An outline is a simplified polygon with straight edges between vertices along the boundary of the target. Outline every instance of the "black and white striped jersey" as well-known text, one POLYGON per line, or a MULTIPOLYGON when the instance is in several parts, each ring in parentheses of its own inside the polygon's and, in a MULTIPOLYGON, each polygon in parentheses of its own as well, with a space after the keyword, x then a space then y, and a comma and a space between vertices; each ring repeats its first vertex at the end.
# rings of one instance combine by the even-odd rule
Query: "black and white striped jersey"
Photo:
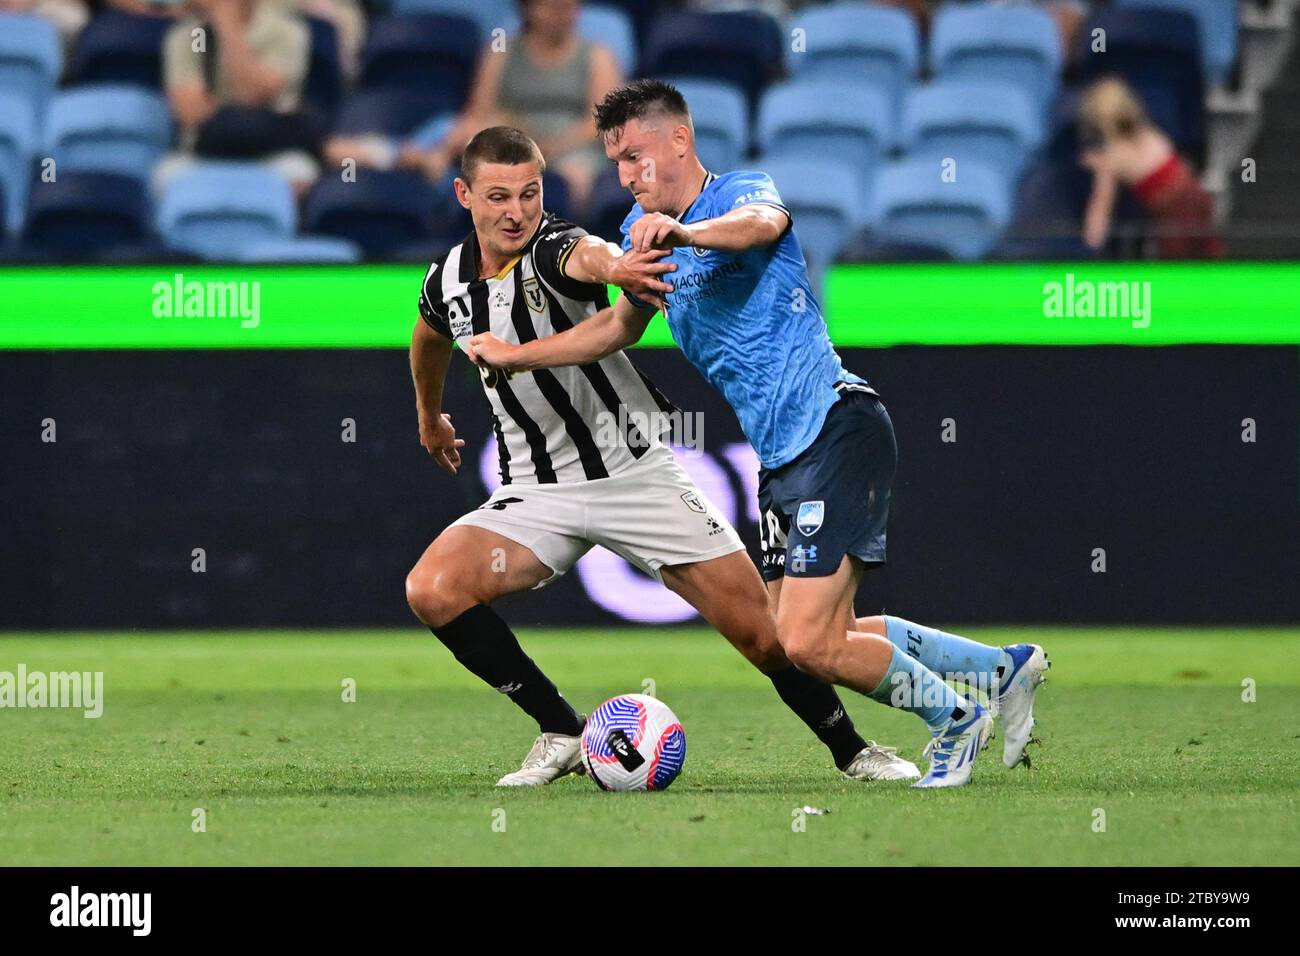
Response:
MULTIPOLYGON (((669 425, 666 415, 677 411, 621 350, 589 365, 510 373, 481 370, 482 383, 491 406, 503 484, 562 483, 606 478, 621 472, 653 446, 669 425)), ((544 212, 539 229, 519 257, 494 277, 480 278, 478 241, 474 233, 429 266, 419 300, 420 315, 433 329, 462 345, 473 335, 490 331, 508 343, 521 343, 561 332, 610 305, 605 286, 581 283, 563 274, 563 263, 586 230, 544 212)))

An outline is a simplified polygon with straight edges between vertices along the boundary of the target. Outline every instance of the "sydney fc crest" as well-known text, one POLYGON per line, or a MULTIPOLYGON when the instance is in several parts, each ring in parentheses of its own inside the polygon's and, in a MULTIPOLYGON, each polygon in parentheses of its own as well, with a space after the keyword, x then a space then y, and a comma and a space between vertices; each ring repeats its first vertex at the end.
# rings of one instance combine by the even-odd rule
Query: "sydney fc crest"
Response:
POLYGON ((796 527, 804 536, 809 536, 817 532, 823 524, 824 516, 824 500, 802 502, 799 506, 796 517, 796 527))

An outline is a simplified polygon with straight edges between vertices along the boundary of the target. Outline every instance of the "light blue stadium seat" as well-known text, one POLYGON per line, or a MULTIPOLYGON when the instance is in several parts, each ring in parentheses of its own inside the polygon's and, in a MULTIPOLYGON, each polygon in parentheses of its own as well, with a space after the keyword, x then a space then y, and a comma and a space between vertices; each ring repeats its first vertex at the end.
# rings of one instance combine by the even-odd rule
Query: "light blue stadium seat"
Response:
POLYGON ((956 259, 969 260, 982 258, 995 246, 1010 220, 1012 193, 1004 174, 973 161, 958 166, 955 182, 944 182, 940 165, 926 160, 905 159, 886 165, 877 176, 867 217, 873 233, 897 242, 920 242, 947 249, 956 259))
POLYGON ((159 203, 156 220, 157 230, 169 248, 194 252, 208 259, 236 259, 243 248, 255 242, 290 238, 296 230, 297 216, 293 193, 289 182, 268 168, 254 163, 203 163, 177 176, 168 186, 159 203))
POLYGON ((935 18, 930 39, 930 65, 935 78, 947 80, 999 80, 1009 82, 1026 91, 1045 112, 1059 87, 1062 60, 1059 34, 1054 20, 1049 14, 1033 6, 944 5, 935 18))
POLYGON ((316 264, 353 264, 361 261, 362 255, 360 247, 345 239, 327 236, 303 235, 280 239, 265 239, 251 242, 237 251, 235 258, 244 262, 260 262, 316 264))
POLYGON ((787 58, 792 72, 798 78, 831 78, 868 83, 884 91, 895 109, 899 108, 905 90, 917 74, 920 62, 920 41, 915 19, 901 10, 854 3, 836 3, 828 6, 806 8, 793 19, 791 29, 803 29, 804 51, 791 51, 787 58))
POLYGON ((811 270, 818 275, 833 262, 861 225, 864 217, 864 207, 859 199, 867 191, 862 182, 863 174, 851 164, 834 158, 779 158, 763 159, 759 167, 771 177, 784 204, 791 214, 795 232, 811 270))
POLYGON ((136 86, 87 86, 59 92, 52 101, 47 119, 44 138, 47 149, 60 170, 110 172, 147 181, 153 166, 171 145, 171 120, 166 102, 160 95, 136 86))
POLYGON ((37 123, 41 121, 50 95, 61 75, 63 59, 61 43, 56 29, 50 21, 36 15, 0 13, 0 90, 18 94, 27 98, 35 105, 37 123))
POLYGON ((16 236, 23 227, 33 160, 38 144, 34 106, 29 97, 0 89, 0 190, 4 197, 3 220, 4 230, 16 236))
POLYGON ((432 13, 462 16, 475 20, 480 27, 482 42, 487 43, 493 39, 493 30, 504 29, 509 33, 511 24, 517 22, 516 5, 512 0, 393 0, 390 12, 402 15, 432 13))
POLYGON ((1117 6, 1133 9, 1151 8, 1181 11, 1191 14, 1196 21, 1201 48, 1202 67, 1207 81, 1220 86, 1226 85, 1237 58, 1238 44, 1239 12, 1237 0, 1117 0, 1117 6))
POLYGON ((1043 139, 1044 121, 1036 103, 1022 89, 1003 82, 955 81, 939 81, 913 88, 905 101, 901 143, 906 157, 936 161, 952 158, 959 170, 966 161, 977 161, 1004 172, 1012 184, 1043 139))
POLYGON ((704 165, 714 173, 721 174, 744 166, 750 140, 747 99, 740 88, 725 82, 687 77, 666 77, 666 81, 672 84, 682 93, 690 109, 695 132, 697 151, 704 165))
MULTIPOLYGON (((760 168, 771 158, 806 158, 813 161, 831 157, 849 164, 859 171, 864 190, 868 189, 873 173, 895 141, 894 112, 886 91, 863 83, 823 78, 795 80, 770 89, 761 100, 758 124, 759 147, 763 157, 759 164, 760 168)), ((865 204, 866 192, 859 197, 865 204)))

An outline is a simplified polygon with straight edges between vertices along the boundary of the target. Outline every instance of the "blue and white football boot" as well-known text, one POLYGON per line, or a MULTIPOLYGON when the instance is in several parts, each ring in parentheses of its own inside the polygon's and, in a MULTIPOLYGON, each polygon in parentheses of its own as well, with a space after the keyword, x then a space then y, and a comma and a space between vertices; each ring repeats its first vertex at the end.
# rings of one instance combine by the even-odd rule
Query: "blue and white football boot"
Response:
POLYGON ((951 718, 926 746, 922 755, 930 760, 929 771, 912 787, 917 788, 933 788, 962 786, 969 782, 975 760, 986 744, 992 723, 992 716, 982 705, 970 701, 969 709, 959 718, 951 718))
POLYGON ((1012 671, 1001 680, 993 702, 993 710, 1001 719, 1004 739, 1003 760, 1005 767, 1012 768, 1023 761, 1028 765, 1029 761, 1024 752, 1034 726, 1033 709, 1036 691, 1047 679, 1046 672, 1051 666, 1042 646, 1024 643, 1004 647, 1012 661, 1012 671))

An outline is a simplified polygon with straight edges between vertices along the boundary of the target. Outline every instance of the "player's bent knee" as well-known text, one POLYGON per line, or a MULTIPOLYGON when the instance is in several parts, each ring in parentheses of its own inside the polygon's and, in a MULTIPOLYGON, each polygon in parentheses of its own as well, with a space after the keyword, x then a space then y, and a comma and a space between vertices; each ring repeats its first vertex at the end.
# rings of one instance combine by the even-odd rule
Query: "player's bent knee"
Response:
POLYGON ((835 677, 832 666, 833 657, 829 643, 825 636, 817 628, 790 628, 782 627, 777 631, 784 654, 796 668, 830 683, 835 677))
POLYGON ((439 568, 430 569, 417 567, 408 574, 406 581, 406 593, 408 604, 417 617, 428 627, 439 627, 451 621, 478 602, 463 583, 454 574, 439 568))

